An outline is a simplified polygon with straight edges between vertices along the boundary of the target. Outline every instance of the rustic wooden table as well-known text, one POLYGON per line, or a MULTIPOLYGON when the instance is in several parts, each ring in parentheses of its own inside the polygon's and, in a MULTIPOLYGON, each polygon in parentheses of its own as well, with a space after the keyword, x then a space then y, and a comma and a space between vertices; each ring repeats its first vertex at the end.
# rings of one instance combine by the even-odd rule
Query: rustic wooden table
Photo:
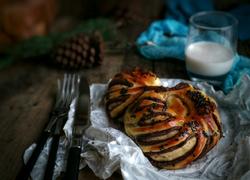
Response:
MULTIPOLYGON (((64 71, 34 62, 27 62, 21 61, 5 69, 0 71, 0 100, 1 98, 0 110, 0 179, 6 180, 10 180, 15 178, 23 163, 22 159, 24 150, 30 145, 37 140, 43 128, 48 120, 49 114, 53 105, 53 96, 56 90, 56 80, 63 76, 64 71)), ((116 53, 107 53, 110 51, 106 51, 104 62, 102 66, 91 69, 82 70, 81 73, 84 73, 87 77, 90 83, 105 83, 114 75, 124 69, 131 67, 138 67, 155 72, 160 78, 178 78, 187 79, 184 62, 171 59, 156 61, 147 60, 137 54, 134 47, 130 48, 125 48, 121 51, 116 53)), ((143 27, 139 25, 131 25, 120 32, 125 37, 128 42, 133 43, 135 39, 138 35, 146 26, 143 27)), ((79 179, 98 179, 89 168, 85 168, 79 172, 79 179)), ((119 172, 115 172, 110 179, 123 179, 119 172)))

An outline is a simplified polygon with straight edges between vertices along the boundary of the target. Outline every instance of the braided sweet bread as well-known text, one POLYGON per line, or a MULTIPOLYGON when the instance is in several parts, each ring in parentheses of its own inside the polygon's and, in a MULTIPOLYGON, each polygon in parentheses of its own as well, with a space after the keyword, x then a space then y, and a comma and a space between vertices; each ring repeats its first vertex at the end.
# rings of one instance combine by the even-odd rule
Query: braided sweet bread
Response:
POLYGON ((106 100, 106 104, 107 112, 110 118, 114 119, 123 114, 126 109, 130 104, 135 102, 135 101, 144 91, 144 87, 151 86, 156 86, 160 85, 160 81, 158 77, 154 74, 150 72, 145 72, 140 69, 136 69, 132 71, 125 71, 121 73, 115 75, 113 79, 111 81, 108 86, 108 91, 105 98, 106 100))
POLYGON ((145 72, 138 69, 130 72, 124 72, 119 74, 110 82, 106 98, 106 102, 107 112, 112 119, 116 118, 122 114, 125 132, 137 143, 151 163, 157 167, 167 169, 177 169, 184 168, 193 161, 201 157, 217 144, 222 135, 220 115, 219 116, 215 101, 200 90, 187 83, 181 83, 172 88, 168 88, 160 86, 159 79, 153 73, 145 72))

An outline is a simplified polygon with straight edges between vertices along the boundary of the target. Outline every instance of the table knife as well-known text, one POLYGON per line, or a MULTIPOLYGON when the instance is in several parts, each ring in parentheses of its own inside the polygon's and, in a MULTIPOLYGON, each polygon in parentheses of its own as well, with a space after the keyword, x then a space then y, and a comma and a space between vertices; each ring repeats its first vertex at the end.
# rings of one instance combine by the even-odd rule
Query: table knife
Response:
POLYGON ((82 145, 82 136, 85 130, 89 127, 90 123, 89 119, 90 109, 90 92, 88 83, 86 79, 87 78, 82 77, 80 80, 79 91, 79 96, 76 105, 75 117, 74 118, 72 135, 71 144, 69 151, 67 162, 66 171, 64 179, 67 180, 77 180, 78 178, 79 164, 80 160, 80 156, 82 145))

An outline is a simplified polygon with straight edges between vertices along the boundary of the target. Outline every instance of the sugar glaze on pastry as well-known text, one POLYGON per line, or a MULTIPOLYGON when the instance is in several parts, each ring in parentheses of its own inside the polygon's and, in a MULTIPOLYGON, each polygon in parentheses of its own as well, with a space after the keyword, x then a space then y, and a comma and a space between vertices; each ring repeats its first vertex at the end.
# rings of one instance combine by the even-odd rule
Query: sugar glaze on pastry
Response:
POLYGON ((216 103, 213 99, 200 90, 187 83, 180 83, 171 88, 160 86, 159 78, 151 72, 144 72, 139 69, 134 69, 136 70, 123 72, 115 76, 109 84, 108 91, 105 98, 107 112, 112 119, 122 116, 126 134, 134 140, 142 150, 146 157, 150 160, 152 164, 159 168, 170 169, 182 169, 195 160, 203 156, 217 144, 222 135, 221 122, 216 103))

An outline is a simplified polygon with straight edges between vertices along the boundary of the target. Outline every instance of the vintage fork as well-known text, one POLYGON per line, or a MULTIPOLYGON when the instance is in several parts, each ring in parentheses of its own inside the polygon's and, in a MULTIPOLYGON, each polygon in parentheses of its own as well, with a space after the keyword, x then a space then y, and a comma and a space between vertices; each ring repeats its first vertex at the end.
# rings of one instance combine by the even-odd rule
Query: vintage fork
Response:
POLYGON ((58 89, 55 107, 54 108, 51 114, 50 120, 48 124, 42 133, 42 134, 37 143, 37 145, 27 163, 22 168, 16 178, 18 180, 27 180, 44 146, 48 138, 52 135, 52 141, 50 149, 49 156, 47 163, 44 179, 52 179, 54 168, 55 161, 61 132, 64 125, 67 120, 68 116, 69 109, 73 99, 78 95, 80 76, 76 74, 64 74, 64 80, 58 80, 58 89))
POLYGON ((57 105, 56 103, 56 108, 54 112, 56 121, 54 128, 51 129, 50 123, 46 129, 46 130, 51 132, 52 136, 52 141, 51 145, 48 159, 44 177, 45 180, 50 179, 52 179, 54 170, 55 161, 60 138, 60 135, 64 125, 67 120, 68 116, 67 115, 69 111, 72 100, 76 97, 77 97, 79 87, 78 86, 78 82, 80 79, 80 77, 74 74, 75 75, 68 75, 70 76, 64 75, 64 80, 62 86, 59 80, 58 85, 62 90, 59 94, 59 100, 57 105))

